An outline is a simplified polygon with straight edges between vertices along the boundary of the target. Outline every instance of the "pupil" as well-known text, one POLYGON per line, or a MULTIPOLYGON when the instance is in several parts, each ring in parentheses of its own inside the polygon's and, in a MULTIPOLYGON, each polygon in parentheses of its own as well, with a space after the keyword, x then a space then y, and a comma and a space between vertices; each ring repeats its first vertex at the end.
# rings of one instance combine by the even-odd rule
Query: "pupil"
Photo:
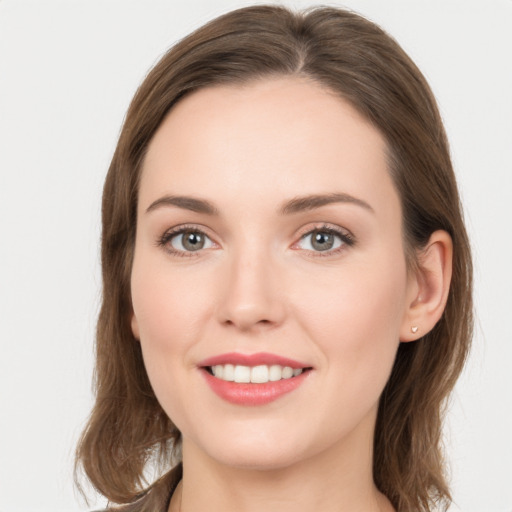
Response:
POLYGON ((200 249, 204 246, 204 239, 202 235, 198 233, 194 232, 187 232, 189 233, 184 233, 183 238, 183 245, 185 249, 192 251, 196 251, 200 249))
POLYGON ((334 242, 334 238, 332 234, 327 233, 323 232, 316 232, 313 237, 312 246, 316 249, 320 251, 324 251, 332 248, 334 242))

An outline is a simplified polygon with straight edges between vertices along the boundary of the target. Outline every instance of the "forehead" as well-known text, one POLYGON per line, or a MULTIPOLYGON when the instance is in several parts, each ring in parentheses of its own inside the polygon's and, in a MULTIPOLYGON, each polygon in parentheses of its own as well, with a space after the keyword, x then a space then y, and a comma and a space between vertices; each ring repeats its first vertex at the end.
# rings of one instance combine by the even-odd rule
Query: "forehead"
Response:
POLYGON ((140 197, 141 208, 163 193, 203 196, 218 196, 222 200, 234 200, 251 197, 269 202, 306 194, 340 192, 355 195, 379 207, 379 201, 398 200, 387 169, 386 144, 381 134, 347 102, 314 82, 297 78, 276 78, 251 82, 243 85, 223 85, 202 89, 184 98, 173 108, 157 131, 149 146, 141 178, 140 197))

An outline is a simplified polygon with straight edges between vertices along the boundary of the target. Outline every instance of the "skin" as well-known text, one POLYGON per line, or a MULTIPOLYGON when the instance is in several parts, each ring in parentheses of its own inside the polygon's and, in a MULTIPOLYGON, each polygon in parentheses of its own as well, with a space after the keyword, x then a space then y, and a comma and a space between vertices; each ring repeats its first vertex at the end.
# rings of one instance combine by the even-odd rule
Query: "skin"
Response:
POLYGON ((132 331, 141 344, 147 372, 159 402, 182 433, 184 478, 171 503, 170 510, 249 511, 391 511, 391 504, 374 486, 372 475, 372 442, 379 397, 389 376, 399 342, 416 340, 435 325, 445 305, 451 269, 451 241, 445 232, 436 232, 419 256, 419 271, 408 272, 404 254, 400 201, 386 166, 386 145, 382 135, 345 102, 317 84, 297 77, 260 80, 241 86, 218 86, 201 90, 183 99, 168 115, 150 143, 140 183, 136 242, 131 284, 133 305, 132 331), (314 369, 298 389, 264 406, 239 406, 224 401, 209 389, 198 367, 200 360, 228 352, 269 352, 305 362, 314 369), (282 213, 283 205, 297 197, 341 193, 365 202, 341 201, 291 213, 282 213), (178 236, 160 243, 165 232, 182 225, 204 232, 208 239, 204 249, 186 254, 178 236), (352 244, 335 237, 338 248, 328 251, 315 250, 307 233, 326 226, 352 238, 352 244), (217 210, 214 215, 156 201, 165 196, 186 196, 208 201, 217 210))

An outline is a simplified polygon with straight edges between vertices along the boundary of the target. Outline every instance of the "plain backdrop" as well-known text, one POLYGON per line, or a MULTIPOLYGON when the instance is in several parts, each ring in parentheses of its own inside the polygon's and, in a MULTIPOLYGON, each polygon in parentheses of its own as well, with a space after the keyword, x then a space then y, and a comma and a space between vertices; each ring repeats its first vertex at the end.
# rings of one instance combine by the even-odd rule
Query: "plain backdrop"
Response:
MULTIPOLYGON (((88 510, 72 487, 73 448, 92 403, 91 389, 93 338, 100 293, 99 252, 101 187, 128 104, 143 76, 168 47, 195 28, 219 14, 253 2, 239 0, 135 1, 81 0, 0 0, 0 512, 67 512, 88 510)), ((377 22, 392 34, 419 65, 434 89, 446 124, 473 245, 476 270, 477 329, 472 356, 452 398, 446 431, 446 443, 455 503, 462 512, 512 512, 512 298, 511 243, 512 203, 512 0, 350 0, 327 4, 349 7, 377 22)), ((313 2, 291 1, 284 4, 301 9, 313 2)), ((101 499, 90 505, 102 506, 101 499)))

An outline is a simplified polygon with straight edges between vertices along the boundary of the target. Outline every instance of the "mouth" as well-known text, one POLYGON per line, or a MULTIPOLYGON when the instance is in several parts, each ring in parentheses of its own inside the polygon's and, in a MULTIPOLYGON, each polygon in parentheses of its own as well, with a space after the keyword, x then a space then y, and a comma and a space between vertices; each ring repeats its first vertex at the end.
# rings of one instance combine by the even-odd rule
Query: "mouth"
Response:
POLYGON ((254 366, 227 364, 216 364, 218 365, 206 366, 202 368, 215 378, 228 382, 260 384, 277 381, 292 379, 312 369, 312 367, 294 368, 277 364, 271 365, 258 365, 254 366))
POLYGON ((314 368, 298 361, 268 353, 258 353, 249 355, 237 353, 230 353, 217 356, 202 361, 198 366, 211 390, 224 400, 236 405, 251 406, 264 405, 292 392, 302 386, 314 368))

